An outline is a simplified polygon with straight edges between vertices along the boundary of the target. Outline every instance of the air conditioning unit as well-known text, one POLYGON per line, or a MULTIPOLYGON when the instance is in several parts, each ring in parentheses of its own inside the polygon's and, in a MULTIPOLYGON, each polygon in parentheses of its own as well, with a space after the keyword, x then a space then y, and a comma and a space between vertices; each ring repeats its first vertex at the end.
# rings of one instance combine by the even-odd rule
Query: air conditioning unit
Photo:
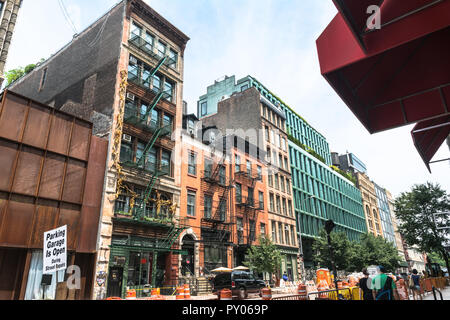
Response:
POLYGON ((242 227, 238 227, 238 231, 243 232, 244 230, 244 228, 242 227))
POLYGON ((132 137, 130 135, 124 134, 123 133, 122 140, 129 143, 133 142, 132 141, 132 137))
POLYGON ((131 93, 127 93, 127 95, 126 96, 128 100, 135 101, 135 95, 131 93))
POLYGON ((285 231, 289 231, 290 230, 289 226, 285 226, 285 231))

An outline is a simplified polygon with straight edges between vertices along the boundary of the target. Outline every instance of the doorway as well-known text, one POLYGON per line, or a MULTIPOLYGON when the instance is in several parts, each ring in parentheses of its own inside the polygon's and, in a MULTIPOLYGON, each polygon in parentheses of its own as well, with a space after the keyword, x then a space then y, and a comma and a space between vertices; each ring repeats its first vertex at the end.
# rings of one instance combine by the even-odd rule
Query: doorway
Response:
POLYGON ((107 297, 121 297, 122 295, 123 270, 123 267, 110 267, 109 272, 108 282, 107 293, 107 297))

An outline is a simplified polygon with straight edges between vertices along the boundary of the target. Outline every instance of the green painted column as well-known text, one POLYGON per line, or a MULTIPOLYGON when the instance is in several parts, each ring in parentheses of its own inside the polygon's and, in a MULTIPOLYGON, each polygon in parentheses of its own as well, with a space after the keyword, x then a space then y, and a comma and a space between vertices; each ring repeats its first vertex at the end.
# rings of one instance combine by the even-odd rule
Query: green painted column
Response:
POLYGON ((156 286, 156 277, 157 265, 158 253, 157 251, 153 251, 153 255, 152 270, 152 287, 155 288, 156 286))

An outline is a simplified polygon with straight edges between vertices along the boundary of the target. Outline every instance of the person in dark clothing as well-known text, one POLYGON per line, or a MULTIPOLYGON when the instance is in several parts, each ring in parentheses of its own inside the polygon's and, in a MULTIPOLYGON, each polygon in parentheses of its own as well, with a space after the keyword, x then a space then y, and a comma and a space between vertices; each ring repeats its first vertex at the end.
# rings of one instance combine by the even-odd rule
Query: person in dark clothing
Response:
POLYGON ((413 285, 411 286, 410 284, 410 289, 412 290, 413 294, 413 299, 416 300, 417 300, 416 298, 417 294, 420 298, 420 300, 424 300, 423 299, 421 292, 420 281, 421 277, 416 269, 414 269, 411 276, 412 283, 413 285))
POLYGON ((363 293, 363 300, 373 300, 373 296, 372 291, 368 286, 368 281, 370 281, 369 276, 369 274, 366 268, 365 267, 362 271, 363 275, 364 273, 364 278, 361 278, 359 282, 359 286, 361 289, 363 293))

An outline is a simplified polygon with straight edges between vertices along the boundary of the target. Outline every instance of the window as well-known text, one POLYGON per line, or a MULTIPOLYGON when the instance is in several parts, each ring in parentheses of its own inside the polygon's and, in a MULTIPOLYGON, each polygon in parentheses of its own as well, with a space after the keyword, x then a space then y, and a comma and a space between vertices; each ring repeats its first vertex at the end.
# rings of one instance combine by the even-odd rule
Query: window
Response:
POLYGON ((178 53, 175 51, 171 49, 170 48, 169 54, 170 62, 169 66, 174 69, 178 68, 177 67, 178 57, 178 53))
POLYGON ((242 92, 248 89, 248 85, 245 85, 241 87, 241 92, 242 92))
POLYGON ((278 223, 278 234, 279 238, 278 240, 280 244, 283 244, 283 228, 282 223, 278 223))
POLYGON ((212 197, 209 195, 205 195, 204 198, 204 217, 208 219, 210 219, 212 216, 212 197))
POLYGON ((128 142, 122 141, 120 155, 120 162, 123 163, 129 162, 133 162, 133 147, 132 142, 128 142))
POLYGON ((158 50, 158 54, 161 58, 165 56, 166 54, 167 46, 163 43, 160 41, 159 40, 157 48, 158 50))
POLYGON ((287 157, 284 157, 284 168, 287 172, 289 170, 288 159, 287 157))
POLYGON ((142 33, 142 28, 139 26, 134 22, 132 23, 131 34, 131 38, 133 39, 135 37, 140 37, 142 33))
POLYGON ((189 153, 188 166, 188 173, 195 176, 197 171, 196 164, 197 160, 196 159, 196 154, 192 152, 189 153))
POLYGON ((288 200, 288 215, 292 217, 293 217, 293 212, 292 201, 290 200, 288 200))
MULTIPOLYGON (((269 128, 267 126, 265 127, 265 131, 266 141, 269 142, 270 142, 269 128)), ((270 152, 269 153, 270 155, 270 152)))
POLYGON ((286 225, 285 228, 285 241, 287 245, 291 245, 290 238, 290 227, 286 225))
POLYGON ((283 210, 283 214, 286 215, 287 215, 287 211, 286 200, 284 197, 282 200, 283 210))
POLYGON ((281 191, 284 192, 285 192, 285 180, 284 176, 280 176, 280 183, 281 191))
POLYGON ((239 155, 235 155, 235 172, 237 173, 241 171, 241 159, 239 155))
POLYGON ((244 232, 243 223, 243 219, 241 218, 237 218, 237 222, 236 226, 237 226, 238 239, 238 243, 243 243, 243 230, 244 232))
POLYGON ((270 187, 273 187, 273 175, 269 175, 268 178, 268 183, 270 187))
POLYGON ((173 117, 169 115, 164 115, 163 120, 163 126, 170 130, 171 132, 173 129, 173 117))
POLYGON ((281 214, 281 201, 279 196, 276 196, 276 205, 277 213, 281 214))
POLYGON ((278 159, 279 159, 279 163, 278 163, 280 168, 283 168, 283 158, 281 154, 279 154, 278 159))
POLYGON ((242 185, 240 184, 236 184, 236 202, 238 203, 242 203, 242 185))
POLYGON ((219 169, 219 183, 223 186, 227 185, 226 184, 226 168, 225 166, 221 166, 219 169))
POLYGON ((266 234, 266 225, 263 223, 261 223, 260 226, 260 234, 263 236, 267 235, 266 234))
POLYGON ((254 205, 254 189, 250 187, 248 187, 248 204, 252 206, 254 205))
POLYGON ((153 83, 152 81, 153 89, 153 90, 159 92, 161 89, 161 78, 157 75, 155 74, 153 77, 153 83))
POLYGON ((277 241, 276 226, 276 222, 274 221, 272 221, 272 241, 275 242, 277 241))
POLYGON ((286 179, 286 185, 287 193, 290 194, 291 194, 291 188, 290 179, 286 179))
POLYGON ((204 177, 207 178, 211 178, 213 167, 213 161, 211 159, 205 158, 204 161, 204 177))
POLYGON ((169 102, 173 102, 174 90, 174 84, 167 80, 164 83, 164 92, 168 95, 165 99, 169 101, 169 102))
POLYGON ((259 192, 259 208, 263 210, 264 210, 264 193, 260 191, 259 192))
POLYGON ((187 202, 187 215, 193 217, 195 217, 195 209, 196 197, 196 193, 194 192, 188 191, 187 202))
POLYGON ((219 208, 220 221, 226 221, 227 202, 227 200, 226 199, 223 199, 220 201, 219 208))
POLYGON ((202 102, 201 105, 201 115, 202 117, 206 115, 207 115, 208 111, 207 108, 207 102, 202 102))
POLYGON ((262 168, 261 166, 257 166, 257 171, 258 179, 262 181, 262 168))
POLYGON ((266 157, 268 162, 271 163, 272 163, 271 155, 271 151, 270 147, 267 147, 267 152, 266 157))
MULTIPOLYGON (((44 68, 42 72, 42 76, 40 86, 39 91, 43 90, 47 76, 48 68, 46 68, 48 67, 44 68)), ((0 9, 0 16, 1 14, 1 7, 0 9)))
POLYGON ((250 177, 252 174, 252 164, 251 162, 247 160, 247 173, 250 177))
POLYGON ((274 194, 270 193, 270 198, 269 196, 270 202, 270 210, 271 212, 275 212, 274 194))
POLYGON ((275 174, 275 187, 278 191, 279 189, 279 178, 278 174, 275 174))
POLYGON ((160 170, 165 173, 169 175, 171 174, 171 152, 163 150, 162 153, 161 163, 161 167, 160 170))

